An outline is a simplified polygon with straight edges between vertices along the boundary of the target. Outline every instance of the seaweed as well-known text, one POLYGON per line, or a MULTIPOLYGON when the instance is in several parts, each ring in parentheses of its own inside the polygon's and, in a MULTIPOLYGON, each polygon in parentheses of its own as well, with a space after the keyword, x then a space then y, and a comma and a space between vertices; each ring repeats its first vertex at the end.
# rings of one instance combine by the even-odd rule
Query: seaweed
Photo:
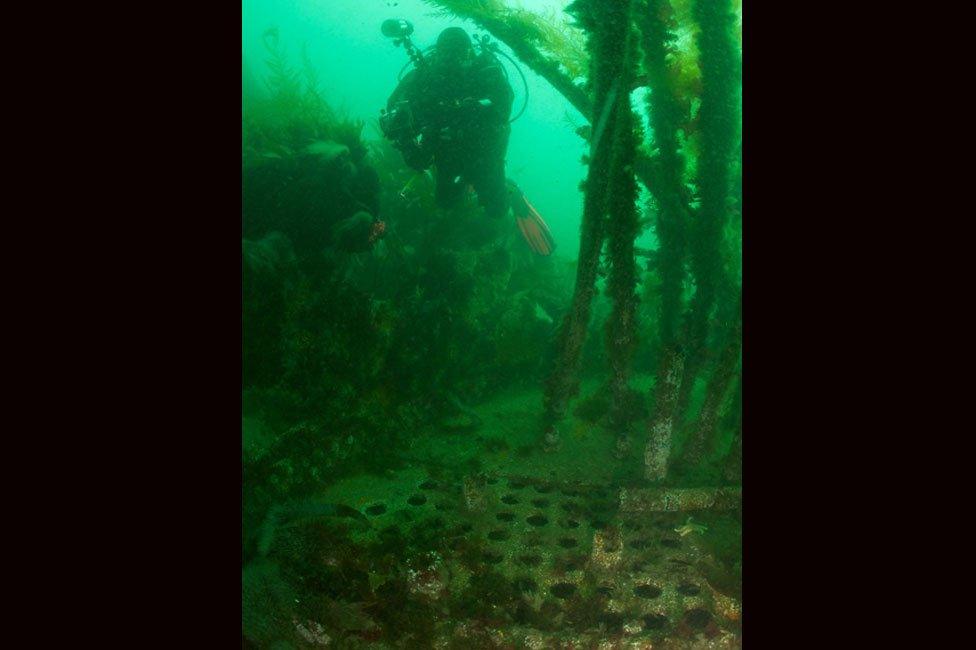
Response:
POLYGON ((296 68, 290 60, 277 28, 272 27, 265 31, 263 39, 267 72, 264 81, 267 93, 260 95, 252 94, 244 104, 243 121, 244 165, 249 166, 298 155, 311 143, 321 140, 333 140, 341 142, 352 148, 354 161, 358 152, 365 152, 365 146, 358 141, 364 123, 338 115, 331 107, 323 93, 318 74, 303 45, 300 51, 300 65, 296 68))
POLYGON ((684 467, 688 470, 697 469, 701 473, 703 461, 714 453, 716 430, 721 408, 725 403, 730 387, 735 379, 741 351, 741 317, 735 322, 707 383, 705 398, 697 417, 693 422, 690 437, 686 442, 682 460, 684 467))
POLYGON ((585 89, 575 81, 588 65, 582 43, 583 37, 581 32, 558 20, 554 14, 542 16, 526 10, 506 7, 500 0, 423 0, 429 4, 440 8, 445 12, 472 20, 498 40, 507 45, 522 62, 546 80, 563 95, 584 115, 590 114, 590 101, 585 89))
POLYGON ((668 58, 674 49, 674 19, 666 0, 648 0, 645 14, 641 24, 645 59, 644 64, 650 79, 652 90, 648 97, 648 111, 658 158, 661 163, 662 188, 658 192, 656 204, 656 233, 660 243, 657 269, 661 276, 659 321, 661 350, 655 389, 655 410, 648 427, 648 440, 645 452, 646 478, 659 481, 665 478, 671 451, 671 438, 673 427, 673 414, 684 358, 679 346, 678 336, 687 234, 687 205, 682 198, 681 179, 685 162, 678 149, 678 134, 682 111, 669 69, 668 58))
MULTIPOLYGON (((249 91, 244 101, 244 382, 247 420, 260 422, 260 444, 245 445, 243 535, 245 645, 303 647, 325 634, 340 648, 379 642, 398 647, 433 647, 445 614, 466 621, 465 630, 444 647, 488 647, 493 629, 509 621, 542 630, 623 632, 624 613, 605 613, 605 595, 588 579, 553 585, 485 569, 486 544, 457 523, 444 523, 459 496, 425 492, 427 504, 371 513, 370 522, 398 521, 399 525, 357 533, 354 512, 312 499, 332 482, 351 474, 382 473, 409 462, 446 486, 487 468, 486 454, 531 456, 529 446, 485 428, 465 441, 470 458, 417 459, 406 452, 418 432, 442 430, 463 415, 476 430, 486 412, 470 407, 512 387, 544 385, 543 428, 552 434, 588 373, 606 380, 575 408, 577 416, 627 440, 634 422, 647 421, 644 479, 684 485, 741 482, 741 156, 738 139, 737 2, 576 0, 568 9, 575 22, 505 6, 499 1, 432 1, 428 3, 475 20, 581 109, 591 126, 569 125, 590 142, 578 263, 534 256, 509 228, 486 222, 472 201, 449 213, 436 209, 430 179, 405 170, 399 155, 385 140, 366 141, 365 122, 337 114, 304 48, 293 65, 274 31, 266 37, 267 95, 249 91), (389 222, 388 236, 367 255, 340 250, 329 233, 367 212, 389 222), (451 587, 436 605, 410 581, 411 559, 433 552, 450 555, 451 587), (633 368, 656 370, 654 392, 631 387, 633 368), (653 245, 635 249, 635 238, 652 228, 653 245), (280 510, 296 500, 303 505, 286 521, 280 510), (278 520, 277 534, 262 537, 262 524, 278 520)), ((710 579, 729 591, 738 583, 732 522, 720 534, 723 566, 709 568, 710 579)), ((607 527, 620 504, 605 495, 586 506, 594 528, 607 527)), ((586 555, 562 551, 543 569, 573 573, 585 564, 586 555)), ((616 472, 630 481, 630 465, 616 472)))
MULTIPOLYGON (((569 399, 578 392, 580 355, 586 336, 600 257, 607 231, 606 217, 608 185, 614 152, 614 138, 593 138, 587 178, 584 185, 585 193, 576 281, 571 306, 563 318, 557 336, 553 366, 545 385, 543 429, 548 447, 558 445, 557 423, 564 417, 569 399)), ((604 130, 614 135, 621 104, 627 103, 627 92, 621 93, 621 73, 626 62, 626 53, 620 51, 620 45, 626 43, 629 27, 628 12, 622 12, 623 19, 608 21, 593 21, 594 6, 584 0, 578 0, 566 9, 574 13, 582 27, 588 32, 587 47, 591 54, 589 76, 597 106, 605 118, 601 121, 598 113, 591 114, 591 124, 601 122, 604 130)))
POLYGON ((721 238, 729 216, 729 194, 731 187, 731 173, 739 113, 737 103, 738 53, 733 34, 734 18, 731 1, 699 0, 693 3, 693 15, 699 27, 698 41, 702 73, 702 86, 700 115, 701 151, 698 167, 698 181, 700 207, 692 224, 690 256, 696 289, 687 319, 687 331, 685 336, 686 362, 675 418, 682 415, 696 377, 708 354, 707 341, 709 325, 716 303, 718 291, 728 290, 729 284, 722 276, 721 238))
MULTIPOLYGON (((731 36, 729 4, 720 2, 696 2, 691 7, 697 30, 698 59, 701 70, 701 98, 696 124, 701 144, 696 160, 681 144, 683 128, 691 127, 679 91, 678 76, 670 72, 681 60, 673 55, 677 50, 677 20, 670 4, 661 0, 648 0, 644 26, 645 66, 651 78, 650 115, 662 171, 670 190, 657 193, 658 235, 660 241, 661 305, 661 350, 656 393, 656 408, 649 426, 649 438, 645 453, 645 477, 658 482, 666 479, 671 453, 673 436, 686 411, 696 379, 707 360, 709 328, 716 302, 721 306, 719 322, 728 325, 724 337, 740 318, 733 307, 736 282, 728 274, 737 264, 723 238, 728 224, 730 179, 734 159, 738 112, 735 103, 738 73, 736 51, 731 36), (685 251, 689 254, 694 285, 690 308, 680 328, 685 251), (682 187, 684 172, 690 166, 696 171, 698 201, 690 202, 682 187)), ((710 413, 713 409, 725 380, 715 380, 706 402, 710 413)), ((696 435, 711 434, 712 426, 698 427, 696 435)), ((699 450, 705 444, 699 437, 690 447, 699 450)))
MULTIPOLYGON (((606 324, 607 350, 611 372, 610 379, 611 396, 610 427, 618 437, 618 444, 623 452, 628 442, 629 411, 627 407, 630 395, 629 380, 631 359, 637 346, 636 297, 637 272, 634 245, 639 229, 636 204, 638 191, 634 170, 637 147, 642 138, 630 102, 629 93, 622 93, 615 108, 616 115, 608 185, 608 254, 611 264, 607 287, 614 305, 606 324)), ((636 35, 630 27, 632 4, 628 3, 609 15, 625 24, 620 34, 618 83, 624 88, 630 88, 636 75, 636 35)))

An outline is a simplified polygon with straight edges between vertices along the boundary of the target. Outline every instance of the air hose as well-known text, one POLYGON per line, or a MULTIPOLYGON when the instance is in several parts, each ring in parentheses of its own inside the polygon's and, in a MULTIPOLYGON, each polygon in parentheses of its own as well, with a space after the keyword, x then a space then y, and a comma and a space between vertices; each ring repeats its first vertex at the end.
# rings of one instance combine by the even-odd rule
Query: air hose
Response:
MULTIPOLYGON (((518 73, 523 83, 524 95, 524 99, 522 107, 514 117, 508 121, 512 123, 521 117, 526 111, 529 99, 529 89, 526 78, 519 65, 509 56, 498 47, 496 43, 489 42, 487 36, 483 36, 478 42, 483 49, 487 49, 494 53, 499 54, 511 63, 518 73)), ((400 70, 397 77, 398 82, 402 80, 404 74, 410 66, 414 64, 414 61, 410 60, 400 70)), ((435 44, 424 49, 421 54, 425 56, 436 48, 435 44)), ((504 66, 500 66, 504 73, 507 80, 508 76, 507 70, 504 66)))
MULTIPOLYGON (((505 58, 513 65, 519 74, 523 83, 524 93, 524 99, 522 108, 519 111, 509 122, 510 123, 514 122, 522 116, 527 108, 529 96, 529 90, 527 81, 520 67, 515 61, 494 44, 490 46, 492 51, 502 55, 505 58)), ((507 71, 505 71, 506 76, 507 78, 507 71)), ((502 65, 502 69, 505 70, 505 69, 502 65)))

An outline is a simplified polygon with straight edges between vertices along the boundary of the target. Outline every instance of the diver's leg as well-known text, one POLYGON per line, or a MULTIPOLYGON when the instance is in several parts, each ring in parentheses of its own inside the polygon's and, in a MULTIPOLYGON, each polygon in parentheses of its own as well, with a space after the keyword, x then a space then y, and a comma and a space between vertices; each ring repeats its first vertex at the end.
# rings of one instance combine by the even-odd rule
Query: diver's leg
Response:
POLYGON ((510 127, 506 126, 487 135, 478 148, 480 154, 472 161, 470 179, 477 193, 480 203, 485 209, 486 216, 493 218, 503 217, 508 210, 509 204, 505 175, 505 160, 510 132, 510 127))
POLYGON ((504 167, 504 159, 483 161, 483 167, 472 174, 472 183, 478 196, 479 202, 484 208, 487 217, 496 219, 505 216, 509 208, 508 192, 505 180, 504 167))
POLYGON ((437 205, 444 209, 449 209, 458 205, 463 195, 465 185, 461 174, 461 170, 459 166, 443 162, 439 162, 436 169, 436 180, 435 197, 437 205))

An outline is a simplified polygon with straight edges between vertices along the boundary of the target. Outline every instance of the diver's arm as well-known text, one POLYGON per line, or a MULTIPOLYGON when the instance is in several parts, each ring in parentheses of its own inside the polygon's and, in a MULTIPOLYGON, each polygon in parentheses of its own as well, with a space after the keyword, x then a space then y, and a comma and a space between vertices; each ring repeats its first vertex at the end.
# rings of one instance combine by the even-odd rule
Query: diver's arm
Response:
POLYGON ((399 83, 389 98, 386 106, 387 110, 391 110, 398 102, 411 99, 417 82, 417 70, 411 70, 399 83))
MULTIPOLYGON (((397 135, 388 133, 384 128, 384 135, 393 142, 394 147, 401 151, 406 165, 420 172, 429 167, 432 162, 430 153, 418 143, 414 132, 397 135)), ((417 118, 409 107, 409 103, 415 101, 420 83, 417 70, 413 70, 405 76, 388 99, 387 106, 387 111, 391 113, 397 108, 398 104, 408 103, 408 108, 411 112, 411 121, 417 118)), ((417 129, 420 125, 414 122, 412 128, 417 129)))

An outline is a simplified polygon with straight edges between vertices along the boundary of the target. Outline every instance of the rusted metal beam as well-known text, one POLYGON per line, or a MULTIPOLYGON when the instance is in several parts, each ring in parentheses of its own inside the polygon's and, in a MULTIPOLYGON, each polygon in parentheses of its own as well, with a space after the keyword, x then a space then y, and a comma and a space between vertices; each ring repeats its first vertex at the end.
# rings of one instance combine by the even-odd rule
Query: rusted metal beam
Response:
POLYGON ((699 510, 711 510, 720 511, 735 510, 741 508, 741 487, 733 486, 732 487, 702 488, 623 488, 620 493, 620 511, 625 512, 679 512, 699 510))

